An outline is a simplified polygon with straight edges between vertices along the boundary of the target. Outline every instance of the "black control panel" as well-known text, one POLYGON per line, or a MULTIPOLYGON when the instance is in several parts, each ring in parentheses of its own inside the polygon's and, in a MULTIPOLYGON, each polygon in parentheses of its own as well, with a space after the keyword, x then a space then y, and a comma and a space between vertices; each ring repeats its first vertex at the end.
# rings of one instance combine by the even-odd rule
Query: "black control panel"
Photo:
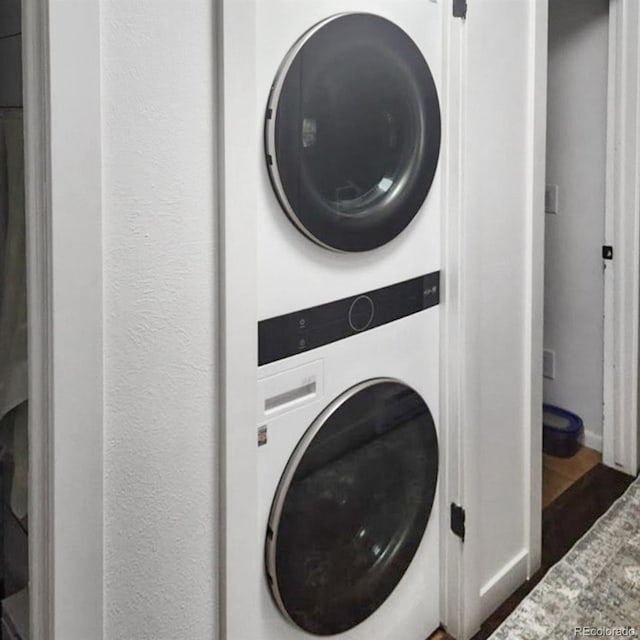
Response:
POLYGON ((258 365, 263 365, 325 345, 421 311, 439 304, 440 296, 439 271, 396 284, 332 302, 258 322, 258 365))

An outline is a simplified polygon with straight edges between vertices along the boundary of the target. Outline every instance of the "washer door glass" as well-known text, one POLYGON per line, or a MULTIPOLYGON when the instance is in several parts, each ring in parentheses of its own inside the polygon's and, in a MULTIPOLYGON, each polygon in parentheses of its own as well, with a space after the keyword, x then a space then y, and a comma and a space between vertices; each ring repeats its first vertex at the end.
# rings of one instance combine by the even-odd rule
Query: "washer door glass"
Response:
MULTIPOLYGON (((320 415, 309 429, 294 452, 282 478, 272 505, 266 543, 266 559, 269 584, 276 603, 287 618, 302 629, 317 635, 338 634, 358 624, 375 611, 395 588, 411 562, 423 537, 433 505, 438 473, 438 446, 434 422, 426 404, 414 390, 393 379, 374 379, 358 385, 341 396, 320 415)), ((434 570, 433 581, 440 579, 434 570)))
POLYGON ((441 132, 440 113, 436 89, 429 67, 417 46, 405 32, 388 20, 369 14, 343 14, 324 21, 305 34, 290 51, 275 79, 267 111, 265 134, 267 161, 273 187, 284 210, 298 228, 314 241, 328 248, 345 251, 364 251, 383 245, 400 233, 418 212, 428 193, 437 167, 441 132))

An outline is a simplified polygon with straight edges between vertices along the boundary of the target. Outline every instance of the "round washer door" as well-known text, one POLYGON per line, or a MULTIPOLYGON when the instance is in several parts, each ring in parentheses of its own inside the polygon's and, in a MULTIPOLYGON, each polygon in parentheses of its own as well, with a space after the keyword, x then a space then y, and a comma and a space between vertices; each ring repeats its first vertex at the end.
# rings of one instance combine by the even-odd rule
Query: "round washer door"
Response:
MULTIPOLYGON (((272 504, 266 541, 266 560, 268 581, 277 606, 290 621, 307 632, 318 635, 338 634, 358 624, 379 608, 399 582, 412 560, 423 537, 433 505, 438 473, 438 447, 435 426, 427 405, 415 391, 397 380, 377 378, 359 384, 336 399, 311 425, 289 460, 272 504)), ((435 571, 433 581, 440 580, 435 571)))
POLYGON ((265 134, 267 163, 273 187, 282 207, 293 223, 312 240, 327 248, 342 251, 365 251, 381 246, 399 234, 419 211, 430 189, 437 166, 441 133, 440 113, 436 88, 428 64, 412 39, 394 23, 376 15, 354 13, 334 16, 313 27, 295 44, 281 66, 273 85, 266 116, 265 134))

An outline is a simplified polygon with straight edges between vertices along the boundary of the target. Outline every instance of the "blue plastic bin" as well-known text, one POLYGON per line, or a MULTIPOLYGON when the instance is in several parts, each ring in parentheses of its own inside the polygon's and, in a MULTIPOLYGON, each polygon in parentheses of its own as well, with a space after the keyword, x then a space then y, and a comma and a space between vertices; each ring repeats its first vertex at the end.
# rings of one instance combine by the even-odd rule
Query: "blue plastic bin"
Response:
POLYGON ((559 457, 571 457, 576 453, 579 446, 579 439, 583 431, 583 422, 581 418, 572 412, 550 404, 543 404, 543 451, 548 454, 559 457))

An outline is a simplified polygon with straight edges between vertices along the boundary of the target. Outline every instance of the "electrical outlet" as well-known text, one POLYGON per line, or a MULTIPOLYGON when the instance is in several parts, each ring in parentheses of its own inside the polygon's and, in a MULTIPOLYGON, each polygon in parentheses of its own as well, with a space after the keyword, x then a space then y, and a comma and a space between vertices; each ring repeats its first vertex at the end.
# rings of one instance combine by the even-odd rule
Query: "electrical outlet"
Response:
POLYGON ((545 212, 552 214, 558 214, 559 185, 550 184, 552 185, 546 185, 545 190, 545 212))
POLYGON ((543 377, 550 379, 555 379, 556 375, 555 364, 555 359, 556 355, 554 351, 549 349, 544 349, 543 354, 543 377))

